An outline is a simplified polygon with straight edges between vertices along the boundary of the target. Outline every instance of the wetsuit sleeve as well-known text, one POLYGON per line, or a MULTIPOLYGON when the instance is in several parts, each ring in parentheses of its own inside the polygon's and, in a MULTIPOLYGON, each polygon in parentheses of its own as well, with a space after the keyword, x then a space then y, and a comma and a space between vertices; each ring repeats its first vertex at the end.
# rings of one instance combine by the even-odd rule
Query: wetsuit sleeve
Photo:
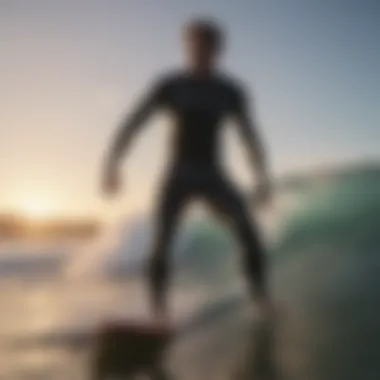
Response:
POLYGON ((252 112, 252 108, 253 108, 249 98, 250 98, 246 91, 240 87, 237 87, 232 90, 231 100, 232 104, 231 105, 231 109, 232 115, 239 118, 244 117, 248 117, 248 115, 251 119, 253 117, 252 112))
POLYGON ((155 83, 137 103, 130 113, 125 118, 122 122, 120 127, 117 133, 110 152, 109 161, 117 161, 126 151, 129 147, 131 141, 136 134, 155 111, 165 105, 167 97, 167 92, 168 84, 166 80, 160 80, 155 83))
POLYGON ((252 102, 244 89, 238 88, 233 91, 231 112, 236 122, 238 129, 238 131, 245 145, 247 146, 250 160, 252 165, 258 174, 259 178, 267 177, 266 158, 265 151, 260 137, 256 120, 256 116, 254 113, 252 102))
POLYGON ((164 106, 167 100, 168 89, 170 86, 169 80, 165 79, 160 79, 153 84, 142 99, 140 104, 147 107, 158 108, 164 106))
POLYGON ((165 102, 166 98, 167 88, 167 84, 165 80, 160 80, 152 85, 146 92, 137 102, 132 110, 127 116, 123 122, 125 128, 126 127, 132 129, 136 126, 141 124, 146 121, 147 118, 152 115, 152 113, 163 106, 165 102))

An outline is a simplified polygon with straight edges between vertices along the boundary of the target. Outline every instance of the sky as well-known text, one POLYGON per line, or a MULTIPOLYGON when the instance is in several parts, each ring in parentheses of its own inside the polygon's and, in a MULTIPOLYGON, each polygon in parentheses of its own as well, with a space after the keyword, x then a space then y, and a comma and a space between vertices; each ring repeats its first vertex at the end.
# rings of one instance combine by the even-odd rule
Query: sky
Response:
MULTIPOLYGON (((332 163, 378 158, 380 154, 380 52, 378 45, 380 34, 380 4, 378 0, 83 0, 0 0, 0 189, 0 211, 49 211, 64 215, 102 215, 112 209, 121 212, 132 212, 148 207, 154 194, 161 167, 165 164, 168 133, 166 122, 159 117, 155 118, 146 130, 145 138, 139 138, 124 167, 125 189, 120 200, 111 204, 102 198, 99 192, 101 160, 122 116, 126 114, 155 76, 183 64, 181 25, 190 18, 200 15, 212 16, 221 22, 228 34, 228 49, 223 60, 223 66, 245 81, 252 94, 263 138, 267 147, 273 172, 278 175, 294 170, 332 163)), ((227 137, 228 167, 234 170, 238 180, 247 181, 250 175, 232 128, 227 137)))

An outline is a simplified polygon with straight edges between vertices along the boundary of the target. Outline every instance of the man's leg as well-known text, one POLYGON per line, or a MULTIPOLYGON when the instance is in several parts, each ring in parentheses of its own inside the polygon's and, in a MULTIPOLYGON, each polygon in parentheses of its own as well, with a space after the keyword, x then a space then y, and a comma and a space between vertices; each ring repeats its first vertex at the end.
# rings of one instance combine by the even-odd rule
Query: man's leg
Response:
POLYGON ((242 259, 244 271, 247 277, 251 295, 254 300, 260 306, 267 301, 268 297, 267 290, 267 276, 266 257, 264 245, 260 238, 258 229, 251 218, 248 205, 246 205, 243 197, 233 185, 219 175, 211 176, 210 184, 205 191, 206 199, 217 213, 223 217, 234 231, 242 247, 243 253, 242 259))
POLYGON ((155 235, 153 239, 153 243, 152 250, 150 254, 149 269, 149 282, 151 301, 155 315, 163 317, 167 311, 166 298, 168 286, 169 269, 169 252, 173 238, 177 230, 179 219, 183 211, 183 207, 187 200, 187 191, 178 179, 172 177, 164 187, 158 202, 155 230, 155 235))

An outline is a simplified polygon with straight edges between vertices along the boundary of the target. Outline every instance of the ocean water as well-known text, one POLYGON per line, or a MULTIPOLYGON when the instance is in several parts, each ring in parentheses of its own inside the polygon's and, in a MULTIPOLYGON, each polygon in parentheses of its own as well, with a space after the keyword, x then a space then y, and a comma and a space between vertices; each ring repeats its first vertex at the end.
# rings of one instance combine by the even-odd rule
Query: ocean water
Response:
MULTIPOLYGON (((272 267, 272 290, 284 314, 278 326, 274 347, 266 353, 266 363, 270 370, 256 377, 254 365, 245 367, 245 378, 319 380, 379 379, 380 365, 378 343, 380 339, 380 276, 380 170, 377 166, 333 172, 325 176, 316 175, 301 177, 279 191, 277 207, 269 213, 263 213, 261 221, 267 237, 272 267)), ((141 266, 149 239, 149 227, 144 218, 138 218, 133 222, 108 232, 99 240, 85 247, 65 253, 66 260, 58 274, 37 277, 9 276, 0 281, 0 379, 85 379, 88 366, 88 338, 100 321, 110 316, 145 315, 147 310, 145 289, 141 280, 141 266)), ((228 231, 210 219, 188 224, 175 247, 176 276, 172 298, 173 312, 176 318, 184 320, 198 310, 211 309, 208 319, 202 317, 197 327, 174 348, 173 370, 178 379, 239 379, 234 367, 239 358, 243 358, 247 340, 261 342, 260 337, 247 334, 243 301, 222 304, 216 300, 244 297, 244 284, 240 275, 238 248, 228 231)), ((257 360, 253 350, 245 363, 252 364, 257 360)))

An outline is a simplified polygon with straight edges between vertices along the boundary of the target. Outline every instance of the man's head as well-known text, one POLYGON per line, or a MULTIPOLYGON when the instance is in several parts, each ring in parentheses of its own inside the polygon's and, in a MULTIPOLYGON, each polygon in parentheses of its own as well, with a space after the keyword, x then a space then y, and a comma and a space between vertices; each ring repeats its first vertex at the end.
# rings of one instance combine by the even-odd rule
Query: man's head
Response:
POLYGON ((187 23, 185 30, 185 39, 188 58, 193 69, 197 71, 208 71, 213 68, 219 55, 223 49, 224 41, 224 36, 220 27, 216 22, 209 20, 197 19, 187 23))

